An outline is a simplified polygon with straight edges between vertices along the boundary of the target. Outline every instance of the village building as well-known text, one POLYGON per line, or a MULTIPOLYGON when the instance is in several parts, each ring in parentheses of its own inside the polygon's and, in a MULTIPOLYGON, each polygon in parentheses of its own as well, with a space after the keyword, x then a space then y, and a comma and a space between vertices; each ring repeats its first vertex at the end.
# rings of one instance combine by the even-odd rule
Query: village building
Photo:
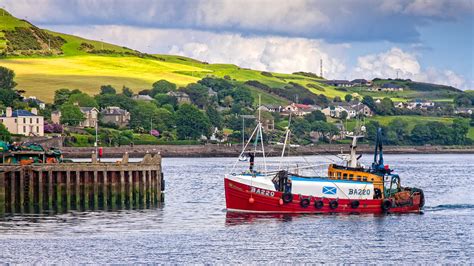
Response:
POLYGON ((381 86, 381 91, 403 91, 403 87, 399 85, 391 83, 386 83, 381 86))
POLYGON ((52 111, 51 114, 51 122, 54 124, 61 124, 60 122, 61 116, 61 112, 58 110, 54 111, 52 111))
POLYGON ((457 114, 472 115, 474 112, 474 107, 470 108, 458 107, 460 108, 456 108, 454 111, 455 114, 457 114))
POLYGON ((348 119, 358 117, 356 116, 360 115, 368 117, 373 116, 373 112, 367 105, 360 103, 355 104, 353 103, 341 103, 333 105, 332 105, 322 110, 322 113, 329 117, 337 118, 341 118, 344 111, 345 112, 347 113, 347 117, 348 119))
POLYGON ((11 107, 7 107, 5 113, 0 116, 0 123, 4 124, 8 131, 12 134, 18 134, 28 136, 44 136, 44 117, 39 115, 36 108, 32 108, 31 112, 24 110, 17 110, 13 111, 11 107))
POLYGON ((340 87, 352 87, 353 85, 350 81, 346 80, 329 80, 322 82, 324 83, 331 86, 340 87))
POLYGON ((406 108, 409 109, 424 109, 424 110, 435 107, 435 103, 432 101, 424 100, 416 99, 418 100, 407 102, 406 104, 406 108))
POLYGON ((258 109, 258 110, 270 112, 278 112, 278 113, 282 111, 282 106, 276 105, 261 105, 258 109))
POLYGON ((407 104, 404 102, 394 102, 394 107, 397 108, 404 109, 402 108, 407 108, 407 104))
POLYGON ((44 102, 38 99, 34 96, 29 96, 28 98, 24 98, 23 101, 27 103, 32 102, 38 105, 39 109, 44 110, 46 106, 44 102))
POLYGON ((169 96, 174 97, 176 98, 178 103, 180 104, 185 103, 191 103, 191 99, 190 99, 189 95, 184 92, 180 91, 170 91, 166 94, 169 96))
POLYGON ((103 123, 109 124, 113 124, 119 127, 126 127, 129 125, 130 119, 130 113, 126 110, 120 108, 120 107, 111 106, 105 108, 101 110, 100 115, 101 113, 100 121, 103 123))
POLYGON ((154 100, 151 96, 147 95, 141 95, 140 94, 132 96, 132 99, 140 101, 145 101, 149 102, 154 100))
POLYGON ((370 117, 374 115, 373 111, 366 105, 361 103, 352 106, 356 113, 356 115, 362 115, 366 117, 370 117))
POLYGON ((79 123, 79 127, 94 127, 97 125, 98 119, 99 110, 97 108, 93 107, 80 107, 80 111, 84 114, 85 119, 79 123))
POLYGON ((351 81, 352 85, 355 86, 371 86, 372 84, 372 82, 365 79, 355 79, 351 81))
POLYGON ((312 105, 300 104, 293 103, 283 108, 283 110, 281 110, 283 116, 284 115, 289 115, 290 113, 296 116, 303 116, 308 114, 316 110, 321 110, 321 107, 314 105, 312 105))
POLYGON ((217 97, 218 93, 213 90, 210 88, 208 90, 208 95, 210 98, 215 97, 217 97))

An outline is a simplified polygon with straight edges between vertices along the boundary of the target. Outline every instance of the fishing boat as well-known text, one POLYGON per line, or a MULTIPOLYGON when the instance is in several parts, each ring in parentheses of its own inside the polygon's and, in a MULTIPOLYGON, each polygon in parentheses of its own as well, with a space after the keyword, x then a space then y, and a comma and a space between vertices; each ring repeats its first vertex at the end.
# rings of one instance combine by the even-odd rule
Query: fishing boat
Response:
MULTIPOLYGON (((275 170, 267 169, 263 140, 262 125, 259 121, 256 127, 239 157, 246 153, 249 158, 247 171, 239 172, 232 172, 226 175, 224 179, 226 206, 228 212, 260 213, 347 213, 351 214, 364 213, 378 214, 389 213, 420 213, 424 205, 424 195, 421 189, 402 186, 400 178, 389 166, 384 164, 382 138, 382 130, 378 128, 374 155, 374 161, 370 167, 363 166, 359 161, 361 155, 357 155, 357 141, 363 136, 357 135, 351 136, 350 153, 342 155, 343 163, 339 164, 332 163, 328 165, 327 175, 321 176, 311 176, 299 174, 302 167, 284 168, 281 163, 275 170), (255 167, 255 157, 261 154, 264 166, 259 171, 255 167), (253 149, 249 150, 250 144, 254 138, 253 149)), ((283 159, 290 134, 289 128, 285 136, 285 141, 282 151, 282 159, 283 159)), ((238 159, 233 168, 239 163, 238 159)))

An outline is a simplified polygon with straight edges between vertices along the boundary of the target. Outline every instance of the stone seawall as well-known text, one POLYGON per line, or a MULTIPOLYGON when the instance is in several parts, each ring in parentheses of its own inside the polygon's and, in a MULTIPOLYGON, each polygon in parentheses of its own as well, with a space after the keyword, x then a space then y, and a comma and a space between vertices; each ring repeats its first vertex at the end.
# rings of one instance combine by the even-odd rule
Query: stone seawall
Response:
MULTIPOLYGON (((207 145, 142 145, 115 147, 103 147, 103 153, 104 157, 113 158, 120 158, 127 151, 130 157, 141 157, 148 152, 153 154, 158 152, 165 157, 237 157, 241 150, 241 145, 223 145, 209 144, 207 145)), ((460 154, 465 153, 474 154, 474 146, 384 146, 384 153, 391 154, 429 154, 456 153, 460 154)), ((326 144, 312 146, 292 147, 288 150, 290 155, 306 155, 329 154, 337 154, 344 150, 346 154, 349 150, 349 145, 345 144, 332 145, 326 144)), ((90 158, 91 154, 96 149, 93 147, 63 147, 62 150, 66 158, 90 158)), ((282 146, 265 146, 267 156, 280 156, 282 148, 282 146)), ((373 154, 374 147, 366 144, 358 145, 358 153, 373 154)))

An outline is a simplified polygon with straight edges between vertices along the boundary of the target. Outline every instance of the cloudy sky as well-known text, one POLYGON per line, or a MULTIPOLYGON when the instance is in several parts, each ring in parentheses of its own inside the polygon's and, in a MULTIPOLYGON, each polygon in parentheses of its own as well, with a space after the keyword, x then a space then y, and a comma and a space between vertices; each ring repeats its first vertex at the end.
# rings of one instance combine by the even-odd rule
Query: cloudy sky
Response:
POLYGON ((101 40, 151 53, 169 53, 189 56, 212 63, 231 63, 256 69, 281 72, 309 71, 319 73, 319 60, 323 59, 324 76, 333 79, 371 78, 380 77, 404 78, 450 85, 465 89, 474 89, 474 0, 243 0, 0 0, 0 5, 17 17, 24 18, 41 27, 94 39, 101 40))

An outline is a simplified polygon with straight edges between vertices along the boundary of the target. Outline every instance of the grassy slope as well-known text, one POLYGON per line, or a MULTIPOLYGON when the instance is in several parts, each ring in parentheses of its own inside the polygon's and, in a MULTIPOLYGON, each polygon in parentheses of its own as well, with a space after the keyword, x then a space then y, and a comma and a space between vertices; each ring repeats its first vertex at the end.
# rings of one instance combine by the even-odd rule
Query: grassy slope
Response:
MULTIPOLYGON (((398 119, 404 120, 404 121, 408 122, 408 130, 412 131, 411 130, 418 124, 436 121, 437 122, 441 122, 447 124, 452 123, 455 118, 447 117, 437 117, 415 116, 375 116, 366 119, 366 122, 371 121, 378 121, 382 125, 388 125, 392 121, 398 119)), ((349 120, 347 123, 347 128, 352 131, 356 125, 356 120, 349 120)), ((468 135, 470 139, 474 140, 474 127, 470 127, 468 135)))

